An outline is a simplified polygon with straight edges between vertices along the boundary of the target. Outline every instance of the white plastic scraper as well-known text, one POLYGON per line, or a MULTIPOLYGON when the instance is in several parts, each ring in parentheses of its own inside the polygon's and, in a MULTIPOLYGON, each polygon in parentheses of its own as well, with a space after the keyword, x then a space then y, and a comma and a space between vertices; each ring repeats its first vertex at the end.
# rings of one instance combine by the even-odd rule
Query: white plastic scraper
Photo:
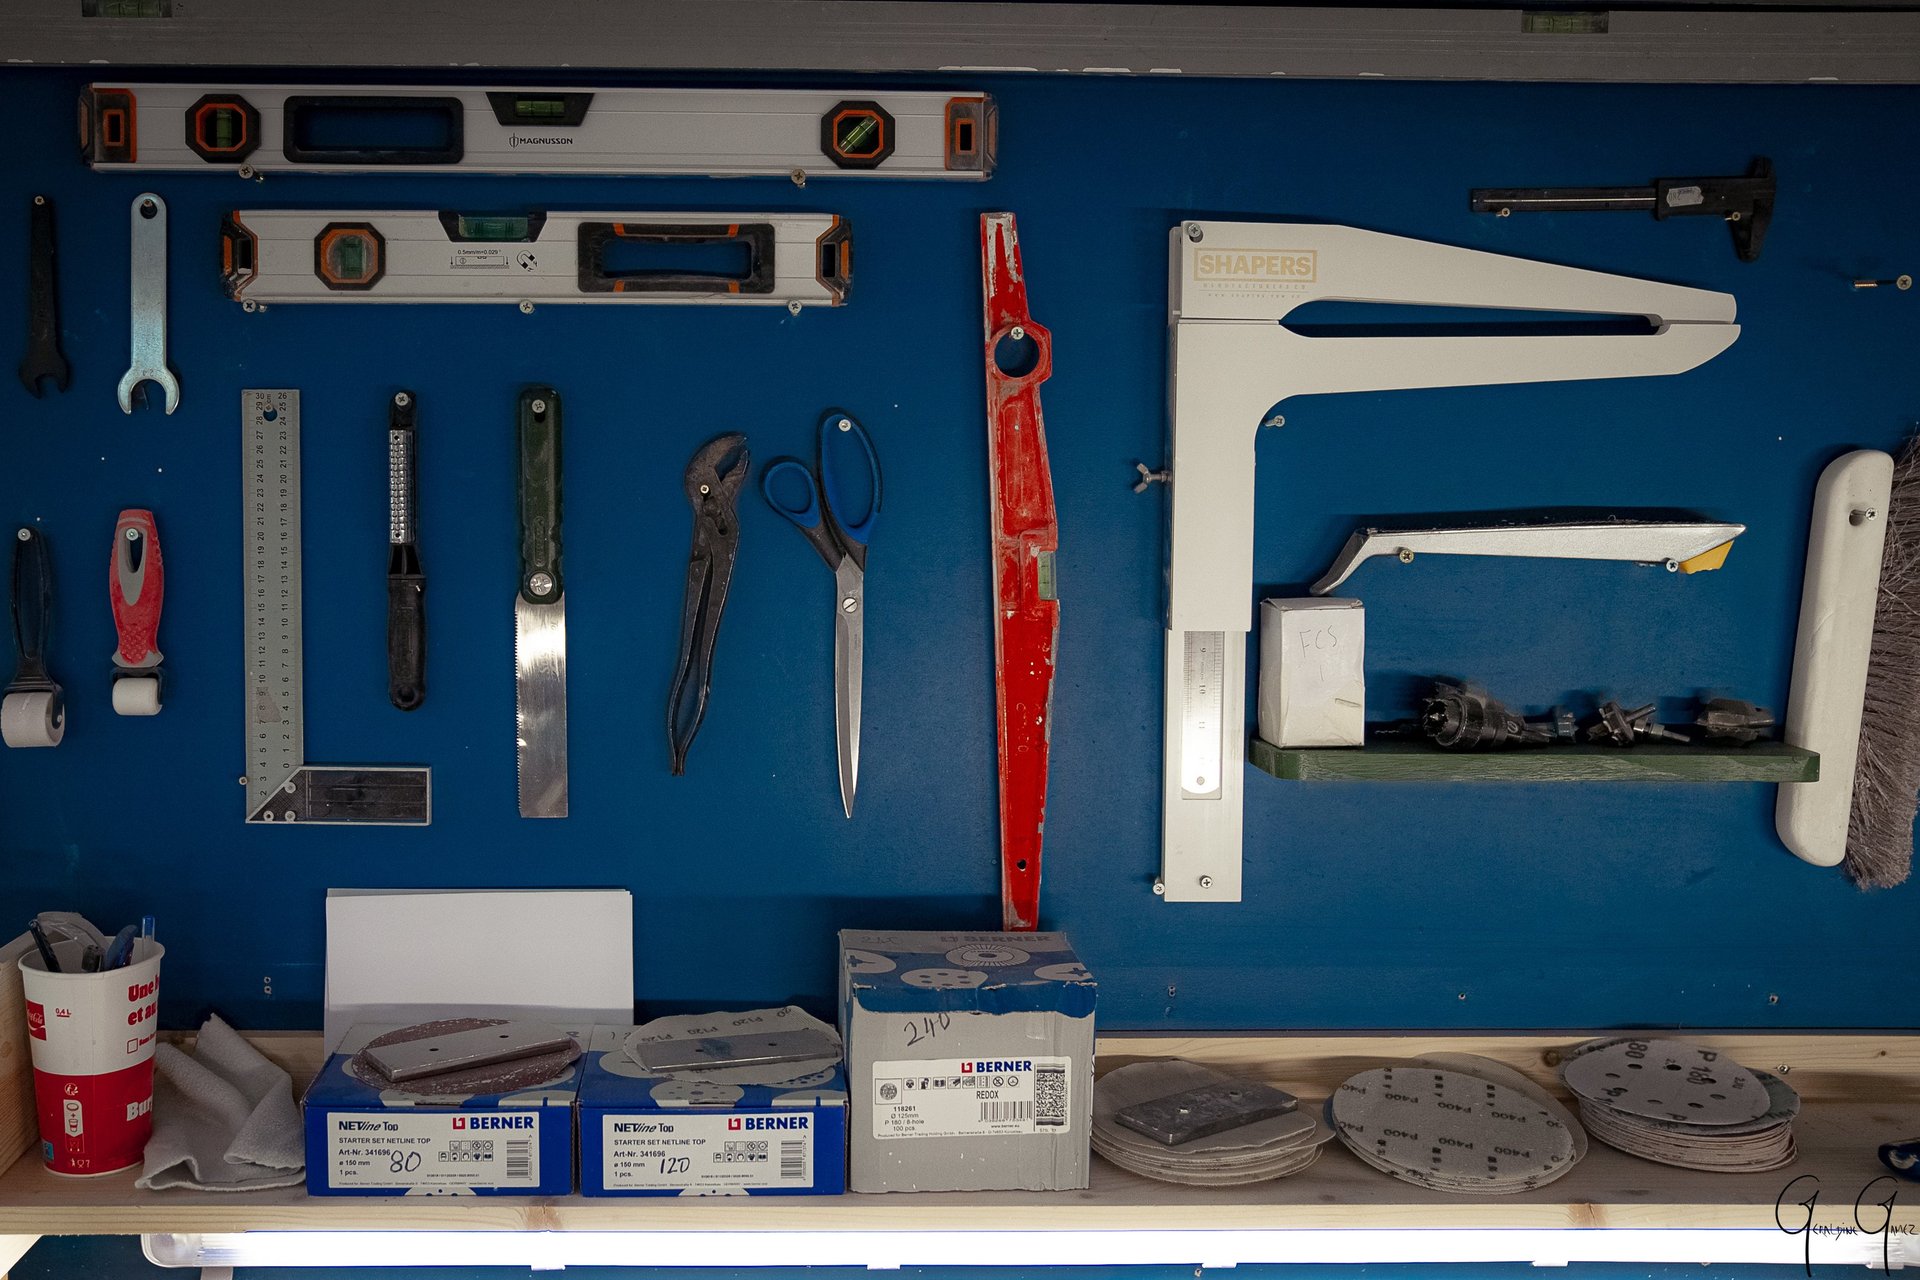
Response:
POLYGON ((1676 374, 1692 369, 1728 348, 1739 334, 1731 295, 1547 264, 1339 226, 1189 221, 1171 230, 1171 533, 1165 665, 1162 874, 1155 889, 1171 901, 1239 901, 1241 894, 1245 649, 1253 596, 1254 436, 1275 405, 1300 395, 1676 374), (1651 332, 1306 337, 1281 323, 1296 309, 1318 300, 1646 317, 1651 332))

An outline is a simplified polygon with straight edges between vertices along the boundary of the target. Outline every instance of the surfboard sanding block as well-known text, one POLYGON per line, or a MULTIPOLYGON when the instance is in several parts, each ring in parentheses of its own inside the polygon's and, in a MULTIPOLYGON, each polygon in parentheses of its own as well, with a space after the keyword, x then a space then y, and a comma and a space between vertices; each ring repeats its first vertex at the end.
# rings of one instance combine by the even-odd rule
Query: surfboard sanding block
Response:
POLYGON ((686 1039, 630 1043, 629 1053, 639 1065, 659 1075, 731 1067, 768 1066, 839 1058, 840 1046, 837 1035, 824 1026, 801 1026, 764 1031, 742 1030, 731 1033, 686 1039))
POLYGON ((364 1048, 347 1059, 344 1070, 354 1078, 378 1090, 432 1096, 509 1093, 542 1085, 566 1075, 583 1051, 573 1036, 562 1033, 560 1046, 509 1060, 472 1064, 400 1081, 383 1074, 370 1055, 405 1043, 437 1040, 472 1031, 489 1031, 513 1025, 502 1019, 459 1018, 438 1020, 392 1030, 368 1040, 364 1048))
POLYGON ((445 1073, 539 1057, 573 1047, 573 1040, 562 1030, 545 1023, 513 1021, 419 1038, 370 1046, 365 1050, 365 1060, 390 1081, 404 1082, 445 1073))
POLYGON ((1236 1129, 1292 1111, 1298 1103, 1294 1096, 1256 1081, 1220 1081, 1125 1107, 1114 1113, 1116 1122, 1171 1147, 1236 1129))

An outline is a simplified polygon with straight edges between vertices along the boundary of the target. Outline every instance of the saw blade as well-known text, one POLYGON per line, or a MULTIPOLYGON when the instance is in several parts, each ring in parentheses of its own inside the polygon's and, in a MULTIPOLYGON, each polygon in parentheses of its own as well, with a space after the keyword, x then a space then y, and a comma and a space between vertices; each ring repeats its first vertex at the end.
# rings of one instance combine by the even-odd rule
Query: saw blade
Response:
POLYGON ((566 623, 564 602, 536 606, 517 596, 515 602, 515 640, 518 772, 520 813, 524 817, 567 817, 568 810, 567 706, 566 701, 566 623))

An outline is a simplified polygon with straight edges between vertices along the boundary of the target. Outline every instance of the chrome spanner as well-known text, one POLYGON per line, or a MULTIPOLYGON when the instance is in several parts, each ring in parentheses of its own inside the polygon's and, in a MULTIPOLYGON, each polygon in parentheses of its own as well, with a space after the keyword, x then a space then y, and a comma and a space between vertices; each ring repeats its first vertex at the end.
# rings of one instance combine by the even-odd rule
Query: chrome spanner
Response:
POLYGON ((118 402, 124 413, 133 413, 133 393, 143 382, 153 382, 165 392, 165 413, 174 413, 180 398, 179 382, 167 364, 166 317, 167 272, 167 210, 164 201, 154 193, 143 193, 133 200, 131 211, 131 365, 118 387, 118 402))

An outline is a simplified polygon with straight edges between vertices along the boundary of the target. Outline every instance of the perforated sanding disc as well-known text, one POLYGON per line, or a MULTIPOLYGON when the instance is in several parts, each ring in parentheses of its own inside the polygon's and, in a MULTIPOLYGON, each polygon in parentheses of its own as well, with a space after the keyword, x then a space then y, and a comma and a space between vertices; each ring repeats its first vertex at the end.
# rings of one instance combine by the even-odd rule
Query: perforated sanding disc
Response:
POLYGON ((1679 1041, 1622 1039, 1576 1053, 1562 1062, 1561 1073, 1566 1086, 1583 1100, 1631 1115, 1701 1125, 1734 1125, 1748 1123, 1765 1114, 1771 1105, 1766 1087, 1754 1074, 1717 1051, 1679 1041))
POLYGON ((1498 1083, 1455 1072, 1409 1064, 1366 1071, 1344 1082, 1329 1103, 1330 1116, 1343 1141, 1369 1163, 1429 1186, 1447 1190, 1522 1190, 1548 1182, 1573 1167, 1574 1143, 1566 1126, 1526 1094, 1498 1083))
MULTIPOLYGON (((570 1042, 570 1048, 528 1058, 428 1076, 401 1083, 390 1081, 359 1053, 347 1063, 347 1070, 362 1082, 382 1091, 431 1097, 447 1095, 469 1096, 515 1092, 545 1084, 565 1075, 582 1053, 577 1043, 570 1042)), ((369 1048, 486 1027, 504 1025, 507 1020, 466 1018, 439 1020, 401 1028, 370 1040, 369 1048)))
POLYGON ((1435 1053, 1411 1060, 1411 1065, 1436 1067, 1504 1085, 1524 1094, 1567 1127, 1573 1142, 1575 1163, 1584 1158, 1589 1148, 1586 1132, 1570 1112, 1548 1091, 1520 1071, 1506 1064, 1482 1055, 1459 1053, 1435 1053))

